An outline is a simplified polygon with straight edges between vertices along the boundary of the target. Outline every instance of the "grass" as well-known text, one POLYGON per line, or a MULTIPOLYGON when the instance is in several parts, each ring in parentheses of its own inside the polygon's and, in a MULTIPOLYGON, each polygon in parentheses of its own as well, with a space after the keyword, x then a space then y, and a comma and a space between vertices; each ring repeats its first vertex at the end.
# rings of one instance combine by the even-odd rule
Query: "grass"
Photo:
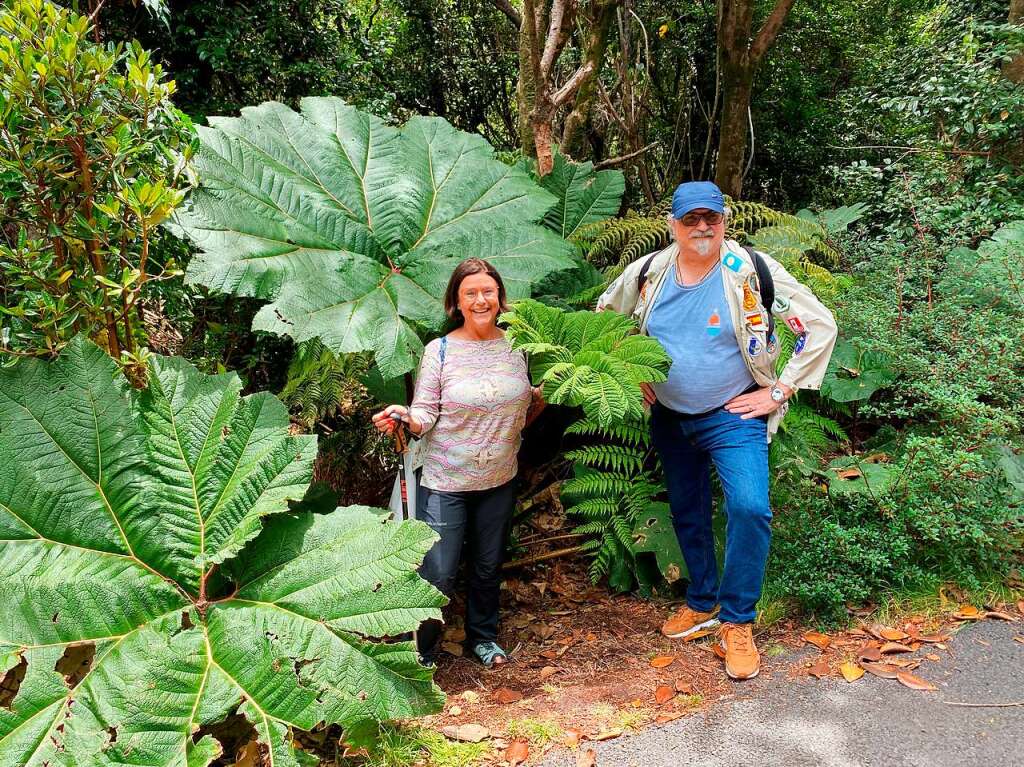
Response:
POLYGON ((957 609, 960 605, 969 604, 978 607, 1014 602, 1024 597, 1024 590, 1012 587, 1003 581, 991 581, 973 589, 951 587, 936 580, 921 584, 913 588, 887 595, 871 617, 872 621, 888 625, 893 625, 904 622, 911 616, 923 616, 927 620, 940 621, 944 615, 957 609))
POLYGON ((348 759, 338 762, 338 767, 410 767, 416 763, 430 767, 463 767, 476 764, 491 754, 492 749, 490 743, 467 743, 448 740, 440 733, 421 726, 382 725, 379 739, 369 756, 358 760, 348 759))
POLYGON ((552 720, 540 718, 511 719, 507 725, 507 733, 510 738, 527 741, 533 745, 541 746, 558 739, 562 733, 562 727, 552 720))

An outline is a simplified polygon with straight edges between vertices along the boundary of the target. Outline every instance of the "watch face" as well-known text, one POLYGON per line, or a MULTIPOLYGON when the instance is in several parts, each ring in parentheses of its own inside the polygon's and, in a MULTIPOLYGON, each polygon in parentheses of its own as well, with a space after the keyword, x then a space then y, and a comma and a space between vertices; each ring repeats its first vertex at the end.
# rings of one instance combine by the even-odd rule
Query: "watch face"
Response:
POLYGON ((784 393, 779 387, 775 387, 771 389, 770 395, 773 401, 780 402, 784 399, 784 393))

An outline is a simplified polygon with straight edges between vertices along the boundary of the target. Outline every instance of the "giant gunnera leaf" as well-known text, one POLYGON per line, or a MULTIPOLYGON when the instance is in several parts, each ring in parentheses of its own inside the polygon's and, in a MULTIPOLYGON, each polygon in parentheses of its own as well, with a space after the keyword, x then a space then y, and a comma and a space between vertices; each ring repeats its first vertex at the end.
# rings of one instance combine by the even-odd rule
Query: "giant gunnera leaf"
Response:
POLYGON ((423 523, 389 523, 369 509, 352 507, 321 515, 288 512, 288 500, 301 498, 310 478, 316 439, 288 434, 288 415, 279 400, 265 393, 242 397, 237 375, 203 375, 181 358, 152 358, 147 389, 135 392, 104 352, 79 337, 52 363, 26 359, 0 373, 0 736, 0 765, 35 767, 126 765, 202 767, 220 754, 220 743, 203 729, 235 713, 249 722, 267 764, 281 766, 308 762, 291 744, 291 728, 309 729, 323 722, 355 727, 365 721, 414 715, 436 708, 442 697, 408 643, 374 644, 372 637, 400 635, 437 613, 444 598, 414 572, 435 537, 423 523))
POLYGON ((643 382, 663 382, 666 378, 672 359, 655 339, 635 333, 637 327, 630 318, 615 312, 567 311, 525 299, 501 316, 508 325, 508 336, 513 346, 529 354, 531 373, 535 383, 542 386, 547 403, 582 407, 588 418, 605 427, 630 417, 640 419, 643 414, 643 395, 639 384, 643 382))
POLYGON ((372 351, 385 380, 413 369, 423 348, 417 330, 437 331, 446 319, 440 299, 455 264, 470 256, 486 258, 500 271, 511 299, 529 296, 532 284, 550 272, 572 267, 570 244, 538 222, 557 201, 522 170, 500 163, 484 138, 457 130, 441 118, 415 117, 398 129, 335 98, 304 98, 299 113, 276 101, 243 109, 240 118, 210 117, 211 127, 199 127, 201 147, 195 160, 201 183, 175 225, 202 250, 189 266, 187 280, 224 292, 272 300, 254 319, 253 328, 291 336, 298 342, 318 336, 336 353, 372 351))

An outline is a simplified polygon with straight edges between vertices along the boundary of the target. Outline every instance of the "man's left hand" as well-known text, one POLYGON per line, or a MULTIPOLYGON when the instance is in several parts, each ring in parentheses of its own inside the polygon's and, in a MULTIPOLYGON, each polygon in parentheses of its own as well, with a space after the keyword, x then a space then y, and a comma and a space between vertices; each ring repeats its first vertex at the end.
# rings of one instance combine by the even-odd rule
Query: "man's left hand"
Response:
MULTIPOLYGON (((740 415, 743 420, 768 415, 776 411, 783 403, 772 400, 770 393, 772 387, 765 387, 738 396, 727 402, 724 407, 728 412, 740 415)), ((785 394, 785 402, 792 395, 792 390, 780 384, 779 386, 785 394)))

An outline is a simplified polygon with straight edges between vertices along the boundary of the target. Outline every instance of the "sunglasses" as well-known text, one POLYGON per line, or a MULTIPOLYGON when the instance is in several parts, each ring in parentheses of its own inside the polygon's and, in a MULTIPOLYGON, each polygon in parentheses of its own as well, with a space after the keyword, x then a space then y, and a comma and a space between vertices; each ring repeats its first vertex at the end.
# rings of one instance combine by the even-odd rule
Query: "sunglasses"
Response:
POLYGON ((708 211, 703 213, 691 212, 684 215, 678 220, 685 226, 691 227, 697 225, 702 219, 710 226, 719 225, 724 219, 724 214, 713 211, 708 211))

